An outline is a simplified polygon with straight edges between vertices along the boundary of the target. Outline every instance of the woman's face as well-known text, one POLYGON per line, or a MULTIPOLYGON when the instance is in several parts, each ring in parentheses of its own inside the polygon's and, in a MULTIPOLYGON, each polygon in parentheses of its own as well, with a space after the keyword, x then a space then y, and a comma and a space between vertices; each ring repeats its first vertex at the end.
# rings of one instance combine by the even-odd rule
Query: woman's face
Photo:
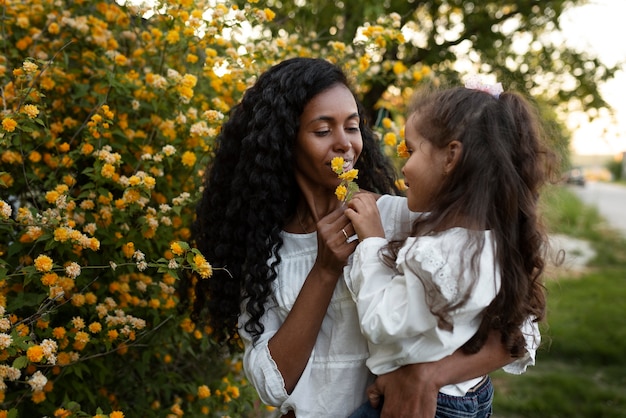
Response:
POLYGON ((446 156, 445 150, 437 149, 425 138, 417 131, 416 126, 419 122, 419 116, 412 114, 407 121, 405 129, 405 138, 407 149, 410 155, 402 169, 407 188, 406 193, 409 209, 416 212, 426 212, 430 210, 433 202, 434 197, 438 192, 444 180, 444 164, 446 156))
POLYGON ((295 147, 295 168, 296 174, 313 187, 322 186, 333 190, 339 184, 338 175, 331 170, 331 160, 335 157, 341 157, 346 161, 345 170, 352 169, 363 148, 363 142, 359 126, 360 119, 356 102, 350 90, 342 84, 337 84, 314 97, 305 107, 300 117, 300 126, 297 136, 295 147))

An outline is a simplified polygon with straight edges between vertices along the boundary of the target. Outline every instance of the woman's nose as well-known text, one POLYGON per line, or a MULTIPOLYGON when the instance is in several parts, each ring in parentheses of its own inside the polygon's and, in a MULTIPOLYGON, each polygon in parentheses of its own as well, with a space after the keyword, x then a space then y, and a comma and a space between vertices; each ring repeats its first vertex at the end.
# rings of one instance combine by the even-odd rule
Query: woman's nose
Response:
POLYGON ((349 150, 352 146, 352 142, 350 141, 350 137, 342 130, 338 130, 336 134, 335 139, 334 145, 335 149, 343 151, 349 150))

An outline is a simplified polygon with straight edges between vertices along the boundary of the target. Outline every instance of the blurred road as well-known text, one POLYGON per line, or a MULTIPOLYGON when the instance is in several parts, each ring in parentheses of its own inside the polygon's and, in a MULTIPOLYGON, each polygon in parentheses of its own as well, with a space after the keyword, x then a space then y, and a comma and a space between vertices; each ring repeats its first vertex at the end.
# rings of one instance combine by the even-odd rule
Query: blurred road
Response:
POLYGON ((616 184, 600 182, 587 182, 585 186, 568 186, 586 205, 595 206, 602 217, 606 219, 610 226, 619 231, 626 237, 626 186, 616 184))

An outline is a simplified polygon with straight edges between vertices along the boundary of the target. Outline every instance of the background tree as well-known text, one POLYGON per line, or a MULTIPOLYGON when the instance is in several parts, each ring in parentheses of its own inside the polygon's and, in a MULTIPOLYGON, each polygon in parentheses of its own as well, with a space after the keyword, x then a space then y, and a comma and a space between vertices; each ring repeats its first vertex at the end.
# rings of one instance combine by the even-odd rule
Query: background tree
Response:
MULTIPOLYGON (((491 74, 510 88, 527 93, 544 102, 546 108, 557 109, 556 116, 563 115, 569 110, 585 110, 592 118, 597 114, 596 110, 608 106, 599 93, 598 85, 614 76, 617 68, 608 67, 595 57, 570 49, 550 34, 560 29, 559 20, 565 9, 587 2, 584 0, 559 0, 547 1, 527 0, 505 1, 477 0, 442 0, 420 1, 393 0, 379 1, 347 0, 329 2, 321 0, 295 1, 260 0, 258 4, 265 4, 276 12, 277 16, 268 27, 276 36, 283 31, 301 34, 314 34, 312 41, 322 43, 332 39, 351 45, 364 26, 376 25, 380 17, 394 13, 398 15, 400 28, 407 38, 408 42, 380 49, 378 55, 371 57, 374 62, 380 63, 401 61, 407 69, 420 63, 435 70, 440 81, 455 83, 468 71, 491 74)), ((395 67, 381 65, 376 76, 366 80, 362 98, 371 115, 375 113, 381 99, 391 86, 396 86, 403 75, 393 71, 395 67)), ((567 149, 567 133, 560 132, 562 149, 567 149)))

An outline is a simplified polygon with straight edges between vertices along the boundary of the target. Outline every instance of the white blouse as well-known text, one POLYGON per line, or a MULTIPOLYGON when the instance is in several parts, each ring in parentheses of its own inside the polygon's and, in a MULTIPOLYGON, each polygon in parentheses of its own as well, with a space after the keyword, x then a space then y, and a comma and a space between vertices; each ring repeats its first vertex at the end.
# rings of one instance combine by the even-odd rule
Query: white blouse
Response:
MULTIPOLYGON (((305 280, 315 261, 317 253, 317 233, 297 234, 282 232, 284 243, 280 251, 281 262, 278 266, 278 276, 272 285, 275 301, 266 302, 266 311, 261 321, 266 329, 254 345, 251 336, 242 328, 238 331, 244 343, 244 371, 264 403, 278 407, 283 414, 293 409, 298 418, 345 418, 366 400, 365 389, 374 379, 366 364, 369 354, 367 343, 360 330, 356 306, 344 280, 340 278, 326 314, 309 361, 294 390, 289 395, 285 389, 283 379, 268 349, 268 342, 281 326, 294 303, 305 280)), ((406 199, 402 197, 383 195, 377 201, 387 239, 403 239, 408 233, 412 216, 407 208, 406 199)), ((527 364, 518 361, 506 367, 511 371, 522 373, 527 364)), ((242 307, 239 324, 245 323, 249 316, 242 307)), ((351 266, 351 256, 347 269, 351 266)), ((535 326, 535 336, 539 331, 535 326)), ((531 356, 534 362, 534 351, 531 356)))
MULTIPOLYGON (((385 238, 369 238, 359 243, 355 251, 351 269, 344 277, 356 303, 362 332, 368 338, 370 355, 366 365, 376 375, 385 374, 407 364, 436 361, 456 351, 476 333, 481 321, 481 313, 491 302, 499 291, 501 283, 500 271, 495 260, 495 242, 490 231, 484 231, 484 245, 477 261, 479 274, 473 288, 470 287, 474 271, 471 266, 471 251, 467 250, 471 232, 461 228, 453 228, 435 235, 408 239, 398 253, 395 270, 384 264, 379 255, 380 249, 388 243, 385 238), (438 328, 437 318, 430 310, 426 302, 427 294, 436 299, 439 304, 458 303, 470 288, 469 299, 450 313, 453 329, 449 331, 438 328)), ((441 392, 451 395, 461 396, 480 381, 481 377, 441 388, 441 392)), ((527 345, 534 355, 538 341, 533 332, 528 337, 527 345)), ((527 353, 524 362, 531 362, 531 356, 527 353)))

